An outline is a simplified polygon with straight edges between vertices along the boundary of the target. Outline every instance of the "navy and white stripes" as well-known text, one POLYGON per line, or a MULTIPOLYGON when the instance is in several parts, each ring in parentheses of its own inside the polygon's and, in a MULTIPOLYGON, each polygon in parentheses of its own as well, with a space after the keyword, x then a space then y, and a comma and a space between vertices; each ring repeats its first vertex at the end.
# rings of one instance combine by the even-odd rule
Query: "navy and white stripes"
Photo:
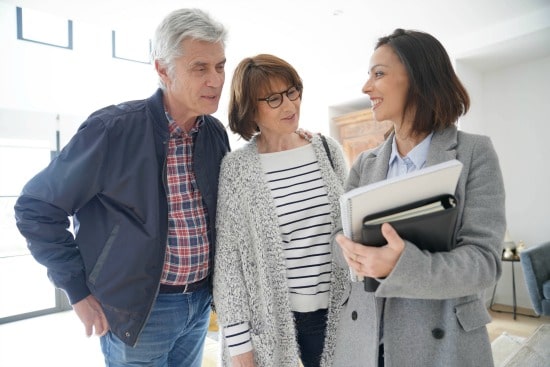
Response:
MULTIPOLYGON (((267 183, 273 198, 278 218, 287 269, 287 280, 292 311, 303 312, 311 312, 328 307, 331 270, 331 249, 329 240, 331 232, 331 218, 326 186, 322 179, 318 163, 311 144, 306 146, 281 152, 261 154, 261 161, 267 183)), ((231 355, 237 355, 252 349, 248 322, 225 327, 224 332, 231 355)))
POLYGON ((318 163, 311 145, 307 145, 298 149, 261 155, 262 166, 275 203, 283 244, 287 269, 287 277, 292 311, 305 312, 310 312, 327 307, 330 281, 331 261, 331 253, 329 240, 331 232, 330 206, 328 201, 326 188, 321 176, 318 163))

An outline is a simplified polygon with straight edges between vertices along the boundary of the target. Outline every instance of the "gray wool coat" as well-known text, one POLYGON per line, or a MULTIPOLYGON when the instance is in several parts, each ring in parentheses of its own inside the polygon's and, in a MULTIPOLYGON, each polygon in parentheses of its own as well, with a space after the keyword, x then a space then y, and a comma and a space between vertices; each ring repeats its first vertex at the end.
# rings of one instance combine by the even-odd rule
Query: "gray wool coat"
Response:
MULTIPOLYGON (((427 158, 427 166, 456 158, 464 164, 455 194, 459 204, 456 232, 456 246, 451 252, 433 253, 420 250, 413 244, 405 240, 405 249, 392 272, 383 280, 375 293, 364 292, 362 283, 356 282, 346 289, 337 337, 337 344, 333 367, 377 367, 380 323, 383 322, 383 338, 386 367, 421 366, 447 367, 494 366, 486 325, 491 321, 484 302, 484 291, 495 284, 501 274, 502 241, 505 229, 505 196, 502 177, 496 153, 488 137, 460 132, 453 126, 433 135, 427 158)), ((386 179, 393 135, 381 147, 362 153, 352 167, 345 190, 386 179)), ((339 264, 347 268, 339 246, 333 241, 333 252, 339 264)))
MULTIPOLYGON (((226 155, 221 166, 218 199, 217 226, 217 247, 215 260, 213 297, 219 323, 224 326, 249 321, 256 365, 260 367, 298 367, 299 355, 286 277, 286 266, 279 226, 273 199, 264 177, 255 138, 240 149, 226 155)), ((331 138, 327 138, 334 164, 332 168, 319 136, 314 136, 311 142, 319 162, 322 177, 327 187, 332 216, 332 229, 337 227, 340 213, 338 200, 343 191, 343 185, 348 171, 340 146, 331 138)), ((339 303, 348 278, 348 271, 333 263, 328 318, 327 335, 323 357, 329 366, 334 345, 339 303)), ((221 357, 223 366, 231 366, 226 342, 221 337, 221 357)))

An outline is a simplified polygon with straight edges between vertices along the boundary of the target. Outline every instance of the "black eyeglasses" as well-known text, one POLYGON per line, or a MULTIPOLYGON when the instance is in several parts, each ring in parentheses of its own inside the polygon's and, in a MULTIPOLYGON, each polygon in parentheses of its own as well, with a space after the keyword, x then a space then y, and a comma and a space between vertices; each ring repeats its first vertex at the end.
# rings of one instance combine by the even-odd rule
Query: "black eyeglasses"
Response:
POLYGON ((285 91, 279 93, 275 93, 265 98, 259 98, 258 101, 265 101, 270 107, 274 109, 280 107, 283 102, 283 95, 286 95, 290 101, 294 101, 300 97, 301 93, 300 89, 296 86, 293 86, 285 91))

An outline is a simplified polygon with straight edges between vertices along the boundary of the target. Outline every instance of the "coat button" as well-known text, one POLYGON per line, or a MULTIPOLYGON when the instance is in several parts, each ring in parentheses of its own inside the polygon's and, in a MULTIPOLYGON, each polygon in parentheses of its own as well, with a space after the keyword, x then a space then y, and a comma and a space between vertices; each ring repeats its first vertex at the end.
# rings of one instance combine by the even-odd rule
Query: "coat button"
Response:
POLYGON ((443 329, 439 328, 436 328, 432 330, 432 336, 436 339, 442 339, 444 337, 445 333, 443 329))
POLYGON ((352 320, 356 321, 355 320, 357 319, 357 315, 358 316, 356 311, 352 311, 351 316, 352 320))
POLYGON ((131 334, 130 332, 126 331, 125 333, 125 337, 128 338, 130 338, 131 334))

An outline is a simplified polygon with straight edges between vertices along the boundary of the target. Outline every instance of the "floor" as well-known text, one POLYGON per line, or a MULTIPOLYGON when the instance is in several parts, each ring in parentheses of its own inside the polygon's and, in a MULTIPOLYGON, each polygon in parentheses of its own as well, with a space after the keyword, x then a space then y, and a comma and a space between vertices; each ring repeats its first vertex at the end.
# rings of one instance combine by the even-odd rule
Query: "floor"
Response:
MULTIPOLYGON (((0 366, 5 367, 98 367, 104 365, 98 337, 93 336, 88 339, 84 334, 84 330, 76 316, 71 310, 59 313, 0 325, 0 366)), ((216 340, 216 333, 210 331, 206 341, 202 367, 216 367, 218 344, 216 340)))
MULTIPOLYGON (((102 366, 103 362, 97 337, 86 338, 77 317, 70 311, 61 313, 0 325, 0 366, 5 367, 95 367, 102 366)), ((512 314, 491 312, 493 320, 488 326, 491 341, 504 332, 520 336, 528 336, 541 324, 550 322, 550 317, 533 318, 519 315, 514 322, 512 314)), ((218 344, 216 340, 216 333, 210 332, 206 342, 205 349, 203 367, 216 367, 218 344)), ((510 310, 504 306, 497 306, 504 310, 510 310)), ((528 313, 529 310, 519 309, 523 313, 528 313)))
MULTIPOLYGON (((492 322, 488 325, 488 329, 490 340, 492 341, 505 332, 511 335, 526 337, 530 335, 536 328, 542 324, 550 324, 550 316, 532 317, 518 314, 514 321, 511 306, 506 306, 495 304, 492 309, 504 311, 502 312, 489 311, 492 317, 492 322)), ((529 315, 533 315, 532 310, 519 307, 516 312, 529 315)))

